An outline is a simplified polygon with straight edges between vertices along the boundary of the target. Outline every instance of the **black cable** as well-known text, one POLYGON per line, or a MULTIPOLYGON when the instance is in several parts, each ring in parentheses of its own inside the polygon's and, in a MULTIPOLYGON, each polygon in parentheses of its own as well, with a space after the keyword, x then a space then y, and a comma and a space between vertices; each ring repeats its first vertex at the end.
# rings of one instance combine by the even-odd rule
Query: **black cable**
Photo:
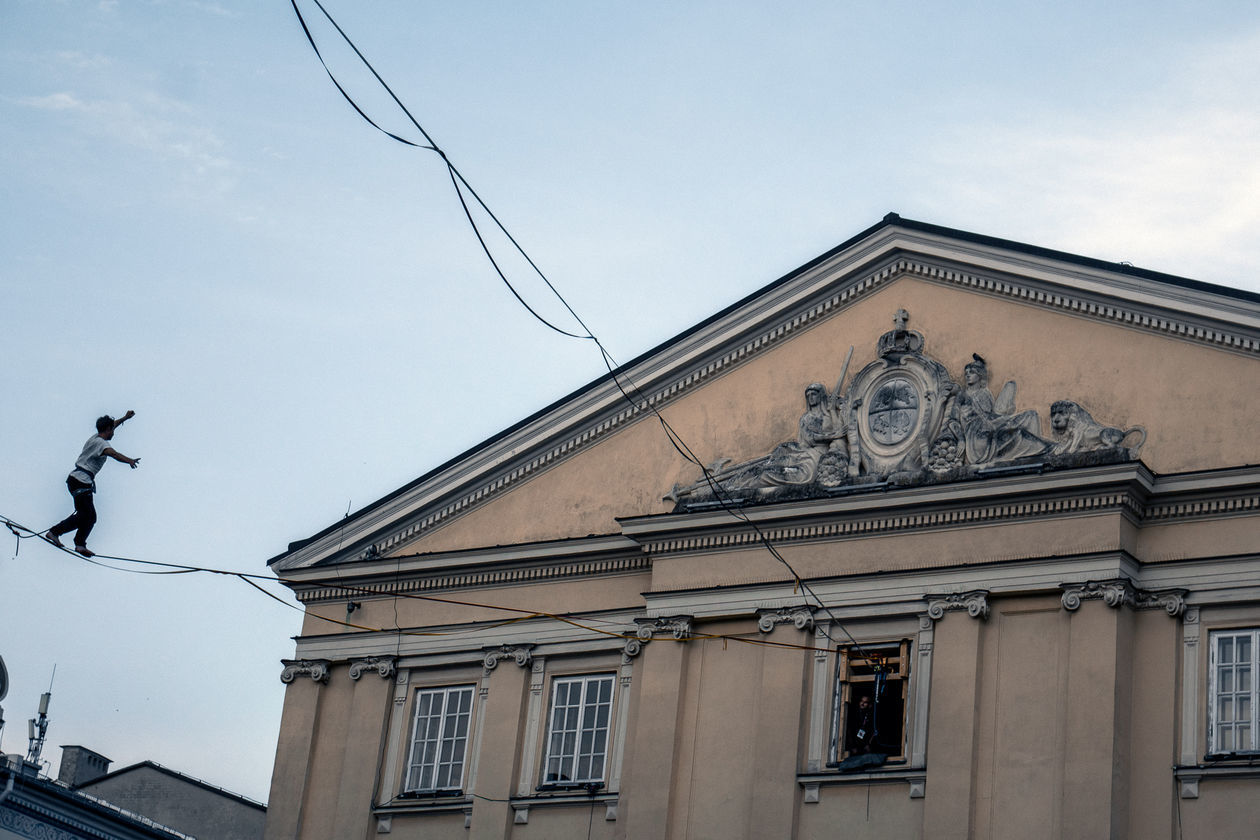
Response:
POLYGON ((594 338, 589 334, 581 335, 564 330, 542 316, 529 305, 517 291, 500 268, 487 245, 464 199, 459 184, 463 184, 478 203, 580 324, 581 320, 524 250, 516 241, 449 159, 445 152, 438 146, 335 20, 318 0, 313 0, 320 10, 425 139, 429 145, 418 144, 386 130, 370 118, 337 80, 320 53, 308 26, 295 0, 290 1, 308 40, 328 75, 342 95, 369 124, 391 138, 406 145, 437 153, 446 165, 466 216, 483 249, 499 277, 521 304, 541 323, 564 336, 579 339, 594 338))
MULTIPOLYGON (((568 333, 564 334, 577 338, 595 338, 590 330, 527 253, 459 171, 450 161, 447 155, 437 144, 335 20, 319 0, 312 0, 337 31, 429 144, 428 148, 441 156, 453 175, 466 187, 477 202, 565 307, 588 334, 579 336, 568 333)), ((296 0, 291 0, 300 19, 302 15, 297 11, 296 0)), ((307 30, 308 40, 314 45, 307 30)), ((408 143, 414 146, 418 144, 408 143)))
MULTIPOLYGON (((424 146, 403 139, 383 129, 368 117, 336 80, 321 56, 319 60, 342 94, 365 120, 390 137, 411 146, 434 151, 445 162, 462 208, 483 250, 500 278, 520 303, 538 320, 553 330, 569 337, 592 340, 598 347, 615 384, 632 407, 638 408, 618 379, 613 357, 561 294, 449 159, 388 84, 326 9, 320 0, 312 0, 336 30, 429 144, 424 146), (464 198, 461 183, 584 330, 587 335, 578 335, 559 328, 537 313, 515 289, 499 266, 481 233, 464 198)), ((683 457, 700 468, 715 497, 725 510, 751 527, 762 544, 792 575, 795 585, 805 590, 859 651, 863 648, 811 587, 778 551, 757 524, 739 510, 721 490, 708 469, 695 455, 648 399, 644 398, 644 407, 656 416, 672 445, 683 457)), ((319 53, 309 29, 295 0, 290 0, 293 8, 313 49, 319 53)), ((824 627, 819 629, 832 642, 839 643, 824 627)), ((634 390, 641 395, 641 391, 627 378, 634 390)))

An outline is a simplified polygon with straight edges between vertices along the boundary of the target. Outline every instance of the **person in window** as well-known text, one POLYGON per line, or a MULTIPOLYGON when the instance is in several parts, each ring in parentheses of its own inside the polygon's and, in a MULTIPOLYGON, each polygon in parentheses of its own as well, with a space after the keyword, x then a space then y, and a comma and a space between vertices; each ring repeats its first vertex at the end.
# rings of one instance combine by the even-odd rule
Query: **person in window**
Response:
POLYGON ((846 729, 845 748, 848 753, 853 756, 870 754, 875 740, 875 723, 874 712, 871 697, 864 694, 850 704, 846 729))
POLYGON ((44 536, 50 542, 58 547, 63 547, 59 537, 72 530, 76 531, 74 539, 74 550, 85 558, 94 555, 86 546, 86 541, 97 520, 92 496, 95 491, 94 479, 108 457, 127 464, 133 469, 137 468, 140 459, 126 456, 113 449, 109 444, 117 427, 135 415, 130 409, 124 416, 116 420, 108 415, 98 418, 96 422, 97 433, 88 439, 66 482, 74 504, 74 513, 48 530, 44 536))

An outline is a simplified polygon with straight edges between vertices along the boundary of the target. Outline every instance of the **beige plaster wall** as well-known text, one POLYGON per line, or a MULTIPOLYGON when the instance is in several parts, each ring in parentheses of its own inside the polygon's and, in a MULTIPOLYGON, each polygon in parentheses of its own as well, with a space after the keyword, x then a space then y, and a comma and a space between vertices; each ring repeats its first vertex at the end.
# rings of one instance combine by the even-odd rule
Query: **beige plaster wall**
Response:
MULTIPOLYGON (((775 547, 803 578, 931 568, 963 564, 980 564, 1039 557, 1110 551, 1126 547, 1122 543, 1124 520, 1118 513, 1018 522, 931 531, 792 544, 775 543, 775 547)), ((652 592, 722 585, 736 585, 791 579, 785 567, 760 545, 724 552, 653 557, 652 592)))
POLYGON ((1134 615, 1134 641, 1131 676, 1133 685, 1141 688, 1132 692, 1129 777, 1129 838, 1173 837, 1174 786, 1169 769, 1177 760, 1176 735, 1178 681, 1179 622, 1171 619, 1161 611, 1146 611, 1134 615))
POLYGON ((1221 779, 1201 781, 1199 799, 1179 799, 1174 803, 1181 828, 1181 838, 1200 838, 1249 840, 1258 836, 1257 824, 1257 784, 1255 780, 1241 780, 1221 779))
MULTIPOLYGON (((705 464, 723 456, 743 460, 769 452, 777 443, 795 438, 805 385, 820 380, 833 389, 849 345, 855 346, 850 376, 874 359, 878 336, 891 328, 891 315, 899 306, 911 312, 910 327, 924 333, 927 353, 943 361, 956 378, 974 351, 987 358, 995 393, 1008 378, 1018 381, 1018 409, 1038 409, 1047 436, 1049 404, 1059 398, 1075 399, 1101 423, 1119 426, 1144 425, 1150 435, 1141 456, 1158 473, 1260 462, 1260 437, 1248 432, 1260 410, 1260 388, 1243 386, 1260 381, 1260 361, 1186 341, 915 279, 901 279, 664 407, 664 415, 705 464)), ((615 517, 665 512, 671 508, 662 498, 675 482, 691 483, 700 473, 672 448, 654 417, 643 419, 396 551, 400 554, 616 532, 615 517)))
POLYGON ((468 836, 463 812, 416 815, 399 814, 392 817, 389 834, 377 835, 374 825, 376 820, 370 820, 372 827, 365 829, 363 836, 367 837, 376 836, 385 837, 389 840, 465 840, 468 836))
POLYGON ((605 820, 605 809, 602 803, 594 802, 590 805, 565 806, 531 809, 527 824, 513 824, 510 833, 511 840, 554 840, 561 838, 600 840, 613 840, 617 822, 605 820))
POLYGON ((324 635, 355 631, 339 622, 348 622, 369 628, 394 628, 396 607, 398 625, 404 628, 488 621, 503 621, 540 612, 556 614, 574 611, 591 612, 642 606, 641 593, 650 586, 650 572, 642 572, 498 587, 472 588, 434 593, 431 597, 412 597, 405 593, 398 596, 353 596, 362 607, 347 617, 344 600, 308 605, 303 622, 302 635, 324 635))
POLYGON ((842 837, 846 840, 913 840, 936 837, 932 825, 924 826, 924 799, 908 799, 906 783, 899 781, 893 784, 851 785, 828 787, 822 790, 819 803, 800 806, 800 824, 796 840, 832 840, 842 837))

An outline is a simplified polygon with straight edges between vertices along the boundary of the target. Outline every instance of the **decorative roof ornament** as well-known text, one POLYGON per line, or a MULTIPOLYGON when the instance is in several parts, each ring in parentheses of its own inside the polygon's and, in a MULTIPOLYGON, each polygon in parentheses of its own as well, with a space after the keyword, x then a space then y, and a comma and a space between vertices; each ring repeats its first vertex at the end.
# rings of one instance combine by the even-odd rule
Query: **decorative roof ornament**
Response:
POLYGON ((1005 468, 1050 469, 1135 460, 1146 436, 1144 427, 1116 428, 1097 423, 1078 402, 1057 400, 1050 409, 1052 438, 1043 436, 1041 418, 1036 410, 1016 411, 1017 383, 1008 380, 995 397, 989 387, 988 362, 976 353, 964 367, 961 382, 954 380, 942 363, 924 353, 924 335, 908 328, 909 313, 900 308, 893 317, 894 329, 879 337, 876 359, 857 373, 846 389, 847 357, 834 393, 818 382, 805 387, 806 410, 799 420, 797 439, 783 443, 766 455, 736 464, 729 457, 717 461, 693 485, 676 485, 668 496, 680 511, 723 505, 826 496, 871 486, 904 486, 983 477, 987 472, 1005 468))

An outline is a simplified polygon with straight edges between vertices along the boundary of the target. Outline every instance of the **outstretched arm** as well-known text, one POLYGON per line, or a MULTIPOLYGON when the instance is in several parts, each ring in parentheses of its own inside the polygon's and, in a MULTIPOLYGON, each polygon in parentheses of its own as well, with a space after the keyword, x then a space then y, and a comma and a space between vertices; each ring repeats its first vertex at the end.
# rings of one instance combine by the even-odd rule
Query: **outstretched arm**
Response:
POLYGON ((116 428, 121 425, 129 419, 135 416, 134 410, 128 410, 122 417, 115 420, 114 423, 114 427, 116 428))
POLYGON ((107 447, 103 450, 103 454, 120 462, 127 464, 134 469, 138 467, 140 458, 131 458, 120 453, 112 448, 107 447))

